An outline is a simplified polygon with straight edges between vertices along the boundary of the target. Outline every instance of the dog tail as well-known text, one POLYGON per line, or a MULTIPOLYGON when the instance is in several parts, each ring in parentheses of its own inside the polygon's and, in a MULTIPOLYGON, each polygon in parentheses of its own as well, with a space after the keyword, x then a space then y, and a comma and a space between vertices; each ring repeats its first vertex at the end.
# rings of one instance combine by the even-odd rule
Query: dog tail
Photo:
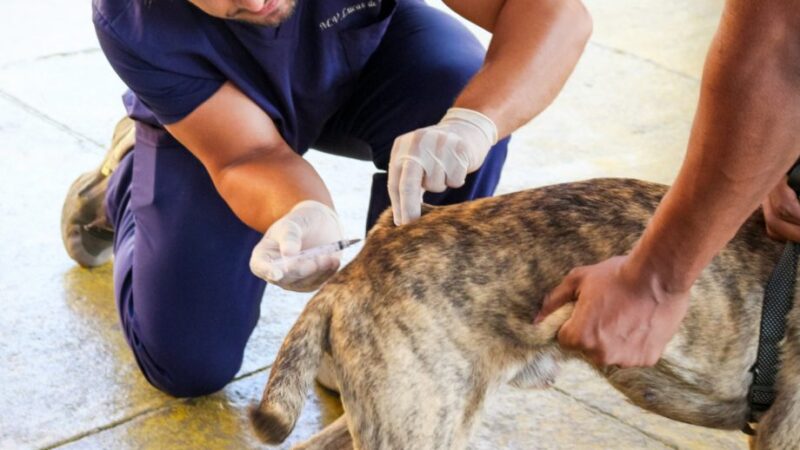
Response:
POLYGON ((553 341, 556 337, 558 332, 561 327, 571 316, 575 307, 575 302, 568 302, 558 308, 543 319, 540 323, 536 325, 533 333, 531 337, 535 345, 541 345, 553 341))
POLYGON ((283 442, 292 431, 304 404, 307 393, 311 387, 319 366, 323 351, 327 344, 331 315, 331 304, 323 289, 308 304, 286 337, 278 353, 270 373, 269 380, 260 403, 249 408, 250 418, 256 433, 263 442, 274 445, 283 442))

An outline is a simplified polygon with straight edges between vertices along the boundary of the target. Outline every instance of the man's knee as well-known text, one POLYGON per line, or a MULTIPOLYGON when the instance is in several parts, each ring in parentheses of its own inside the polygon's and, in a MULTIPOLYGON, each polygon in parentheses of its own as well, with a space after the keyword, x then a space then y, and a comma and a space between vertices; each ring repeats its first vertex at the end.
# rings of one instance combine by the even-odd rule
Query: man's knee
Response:
POLYGON ((217 349, 210 351, 198 344, 195 348, 158 348, 152 352, 140 350, 134 350, 141 369, 147 379, 153 386, 170 395, 177 397, 196 397, 211 394, 220 390, 233 380, 242 363, 242 349, 217 349), (153 359, 150 354, 159 354, 158 360, 153 359))

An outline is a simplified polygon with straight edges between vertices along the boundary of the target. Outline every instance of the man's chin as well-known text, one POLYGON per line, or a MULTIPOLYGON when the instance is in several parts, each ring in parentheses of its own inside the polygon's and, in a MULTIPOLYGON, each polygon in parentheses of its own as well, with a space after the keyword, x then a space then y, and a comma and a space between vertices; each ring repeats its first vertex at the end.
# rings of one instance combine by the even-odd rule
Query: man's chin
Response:
POLYGON ((269 27, 277 27, 291 17, 294 12, 295 5, 295 1, 291 0, 287 0, 286 4, 280 7, 267 16, 260 16, 256 15, 239 17, 235 18, 235 20, 253 25, 269 27))

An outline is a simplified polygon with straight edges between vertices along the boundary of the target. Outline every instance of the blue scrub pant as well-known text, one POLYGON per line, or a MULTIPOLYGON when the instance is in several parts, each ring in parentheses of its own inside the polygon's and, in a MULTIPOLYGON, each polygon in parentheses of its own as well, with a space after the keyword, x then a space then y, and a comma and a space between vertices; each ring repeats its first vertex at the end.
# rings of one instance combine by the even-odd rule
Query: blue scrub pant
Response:
MULTIPOLYGON (((249 272, 248 259, 261 235, 241 222, 217 193, 206 170, 192 154, 162 130, 137 121, 135 147, 112 176, 106 198, 107 213, 116 230, 114 280, 116 298, 125 336, 145 377, 154 387, 177 397, 197 396, 215 392, 232 380, 241 366, 244 348, 258 320, 265 283, 249 272)), ((367 147, 377 169, 386 170, 394 138, 406 132, 436 123, 482 64, 484 49, 458 21, 420 2, 408 2, 395 15, 382 42, 360 76, 356 92, 324 127, 319 146, 335 148, 337 143, 361 142, 367 147)), ((480 170, 468 176, 465 186, 438 194, 425 194, 428 204, 451 204, 494 194, 507 153, 507 139, 495 145, 480 170)), ((382 172, 373 177, 367 229, 389 204, 386 174, 382 172)))

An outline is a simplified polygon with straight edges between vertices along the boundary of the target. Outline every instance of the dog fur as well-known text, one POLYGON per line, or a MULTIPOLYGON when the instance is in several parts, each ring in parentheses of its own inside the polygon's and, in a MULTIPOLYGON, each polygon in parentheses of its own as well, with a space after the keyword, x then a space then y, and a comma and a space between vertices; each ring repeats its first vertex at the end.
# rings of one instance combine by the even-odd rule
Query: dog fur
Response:
MULTIPOLYGON (((465 449, 486 396, 505 382, 520 387, 544 387, 555 376, 558 361, 579 355, 562 353, 554 340, 558 328, 569 317, 573 305, 564 306, 535 327, 532 323, 546 293, 556 286, 570 269, 629 252, 666 191, 665 186, 629 179, 598 179, 545 187, 457 205, 425 209, 422 218, 409 225, 394 227, 390 211, 384 214, 355 259, 332 278, 313 297, 285 339, 272 369, 262 401, 250 411, 256 432, 265 443, 281 443, 292 431, 324 352, 331 353, 346 414, 297 449, 465 449)), ((763 289, 783 247, 767 238, 761 213, 756 211, 692 287, 689 312, 655 368, 596 368, 607 380, 639 407, 676 420, 719 429, 741 429, 748 421, 747 394, 757 350, 763 289)), ((754 446, 759 449, 800 449, 800 311, 796 303, 789 314, 775 405, 760 419, 754 446)))

